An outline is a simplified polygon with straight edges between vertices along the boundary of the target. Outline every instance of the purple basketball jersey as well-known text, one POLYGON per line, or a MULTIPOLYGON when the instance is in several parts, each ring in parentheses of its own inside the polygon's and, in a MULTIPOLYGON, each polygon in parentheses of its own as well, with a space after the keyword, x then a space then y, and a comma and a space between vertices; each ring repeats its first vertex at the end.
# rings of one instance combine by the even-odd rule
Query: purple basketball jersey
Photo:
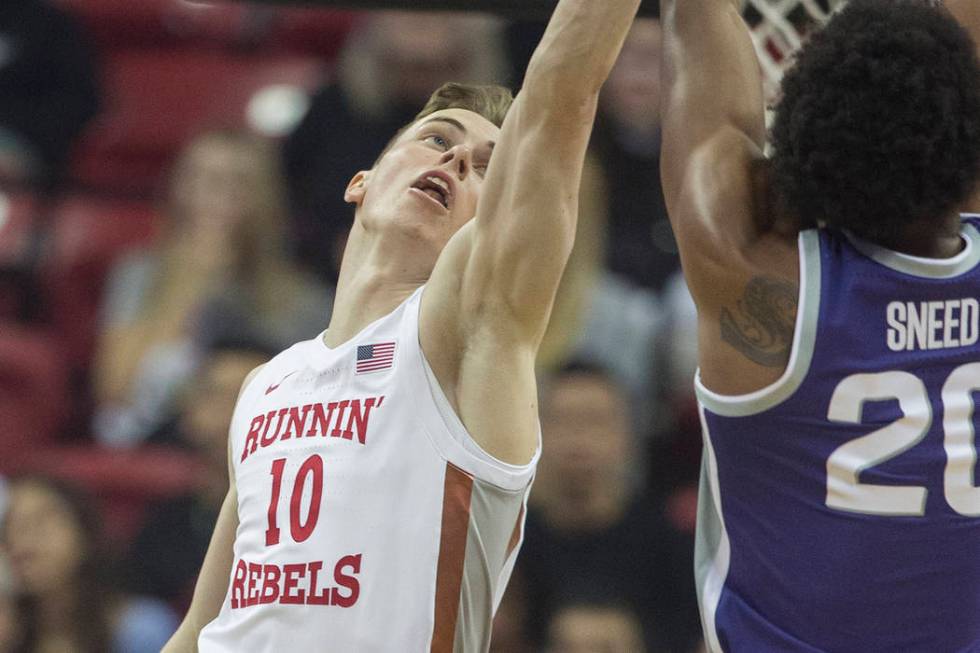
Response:
POLYGON ((699 596, 708 650, 740 653, 797 652, 828 653, 980 653, 980 484, 976 467, 980 410, 980 216, 964 216, 962 234, 967 246, 957 257, 941 261, 898 254, 834 230, 810 230, 800 235, 801 286, 795 337, 789 366, 782 378, 764 390, 737 397, 717 395, 697 382, 705 440, 696 561, 699 596))

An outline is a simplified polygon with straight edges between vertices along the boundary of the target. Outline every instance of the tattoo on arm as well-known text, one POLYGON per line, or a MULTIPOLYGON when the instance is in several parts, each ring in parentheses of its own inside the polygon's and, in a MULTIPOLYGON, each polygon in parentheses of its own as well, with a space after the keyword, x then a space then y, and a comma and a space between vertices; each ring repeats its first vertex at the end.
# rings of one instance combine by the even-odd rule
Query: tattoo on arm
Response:
POLYGON ((798 285, 781 278, 761 276, 750 280, 743 295, 731 309, 723 308, 720 317, 722 339, 757 364, 768 367, 783 367, 788 359, 793 340, 798 300, 798 285))

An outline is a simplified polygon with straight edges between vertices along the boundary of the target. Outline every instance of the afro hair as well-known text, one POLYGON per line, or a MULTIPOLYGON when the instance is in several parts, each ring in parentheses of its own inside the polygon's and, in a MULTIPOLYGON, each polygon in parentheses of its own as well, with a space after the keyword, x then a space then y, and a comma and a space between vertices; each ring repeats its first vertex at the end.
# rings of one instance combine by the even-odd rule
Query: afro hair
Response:
POLYGON ((822 223, 849 230, 867 239, 884 244, 893 240, 907 224, 943 220, 968 197, 980 178, 980 69, 975 46, 966 32, 945 10, 931 7, 922 0, 854 0, 815 35, 799 54, 794 67, 786 75, 771 134, 773 181, 778 196, 806 224, 822 223))

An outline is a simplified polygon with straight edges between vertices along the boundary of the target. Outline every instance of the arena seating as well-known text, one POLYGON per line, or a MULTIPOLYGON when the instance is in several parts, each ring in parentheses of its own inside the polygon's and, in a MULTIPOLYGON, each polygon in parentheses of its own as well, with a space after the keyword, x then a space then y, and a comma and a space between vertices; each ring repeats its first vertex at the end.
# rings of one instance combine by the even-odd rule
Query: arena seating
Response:
POLYGON ((99 313, 106 276, 118 257, 134 248, 148 246, 157 235, 159 218, 152 205, 143 202, 107 199, 73 194, 54 206, 50 242, 41 272, 43 287, 46 292, 50 322, 64 342, 66 354, 74 369, 85 370, 92 355, 100 322, 99 313))
POLYGON ((188 492, 199 482, 202 472, 199 460, 191 454, 167 448, 146 447, 135 450, 115 450, 83 445, 79 446, 59 446, 37 449, 22 462, 22 470, 54 476, 85 487, 99 499, 105 520, 104 529, 110 540, 123 544, 130 541, 142 522, 146 508, 155 501, 188 492))
POLYGON ((61 344, 53 335, 7 322, 0 325, 0 473, 18 470, 32 451, 50 444, 63 426, 69 410, 68 402, 67 367, 61 344))
POLYGON ((79 17, 101 51, 115 51, 123 48, 196 47, 251 48, 256 51, 302 52, 332 59, 336 54, 354 19, 354 12, 328 8, 274 7, 261 3, 218 1, 162 0, 60 0, 60 5, 79 17))
POLYGON ((251 100, 264 89, 280 85, 298 89, 306 94, 321 80, 321 63, 317 58, 293 55, 269 56, 262 54, 246 55, 206 50, 133 50, 115 55, 104 64, 107 94, 105 110, 86 135, 78 150, 74 166, 74 181, 83 188, 147 197, 158 190, 162 174, 179 147, 196 131, 209 127, 248 127, 248 111, 251 100))

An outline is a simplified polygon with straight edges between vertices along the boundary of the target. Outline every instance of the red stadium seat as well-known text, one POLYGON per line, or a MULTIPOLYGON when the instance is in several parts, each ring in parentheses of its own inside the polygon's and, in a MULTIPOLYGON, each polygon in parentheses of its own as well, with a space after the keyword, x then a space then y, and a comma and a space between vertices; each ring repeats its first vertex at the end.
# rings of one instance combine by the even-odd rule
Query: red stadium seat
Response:
POLYGON ((6 190, 0 187, 0 321, 14 321, 23 319, 36 313, 39 308, 31 283, 33 268, 37 256, 38 240, 44 234, 44 227, 42 202, 33 193, 22 190, 6 190))
POLYGON ((281 51, 312 54, 332 58, 336 55, 357 13, 327 8, 270 6, 266 4, 227 1, 150 0, 60 0, 59 4, 79 18, 87 31, 103 51, 134 48, 203 46, 250 48, 266 50, 271 47, 281 51))
POLYGON ((101 199, 79 195, 67 198, 55 208, 51 247, 42 272, 50 306, 51 322, 65 342, 70 361, 76 369, 85 369, 91 358, 99 325, 99 313, 107 274, 119 256, 133 249, 147 246, 154 241, 159 228, 159 218, 152 206, 144 203, 101 199))
POLYGON ((124 47, 154 47, 205 41, 233 44, 248 36, 255 8, 243 2, 174 0, 59 0, 60 5, 78 17, 87 31, 103 51, 124 47))
POLYGON ((296 88, 302 98, 317 85, 323 75, 319 59, 303 56, 234 55, 217 51, 180 50, 176 51, 133 51, 118 54, 107 62, 108 107, 80 144, 73 168, 74 181, 86 187, 147 195, 157 189, 161 175, 179 147, 196 132, 209 127, 248 127, 249 102, 265 89, 278 85, 296 88))
POLYGON ((67 364, 60 344, 54 337, 36 333, 18 325, 6 323, 0 325, 0 473, 18 472, 35 449, 48 445, 62 428, 69 412, 67 364))
POLYGON ((26 470, 66 480, 83 487, 99 498, 105 519, 104 528, 111 541, 123 543, 131 540, 140 525, 146 507, 152 502, 184 494, 192 490, 201 477, 202 469, 197 459, 190 454, 165 448, 151 447, 129 450, 115 450, 89 446, 60 446, 38 449, 22 463, 26 470))
POLYGON ((301 7, 287 7, 280 10, 271 26, 269 35, 263 42, 264 47, 289 52, 317 55, 331 61, 338 55, 350 31, 361 14, 355 12, 332 9, 301 7))

